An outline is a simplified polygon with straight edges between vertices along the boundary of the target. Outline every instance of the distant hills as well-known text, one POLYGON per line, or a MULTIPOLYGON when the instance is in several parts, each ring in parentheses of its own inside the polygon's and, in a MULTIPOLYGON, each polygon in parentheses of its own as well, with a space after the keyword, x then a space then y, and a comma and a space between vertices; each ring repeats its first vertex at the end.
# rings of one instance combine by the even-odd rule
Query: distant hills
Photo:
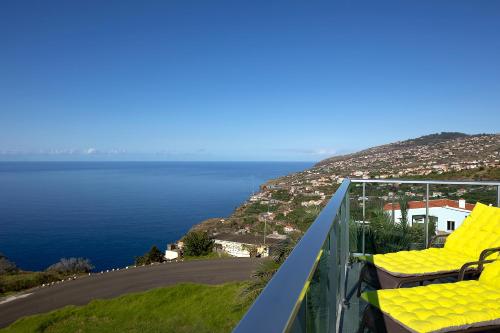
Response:
POLYGON ((483 167, 483 168, 500 167, 499 161, 500 157, 500 134, 483 134, 471 135, 455 132, 443 132, 374 147, 351 154, 333 157, 324 160, 315 165, 314 170, 329 174, 333 173, 345 176, 385 178, 412 175, 426 175, 432 173, 467 170, 483 167))
POLYGON ((261 190, 235 210, 229 217, 208 219, 192 229, 206 231, 215 237, 225 234, 243 234, 262 235, 264 231, 272 237, 271 233, 276 232, 281 235, 285 233, 292 235, 305 231, 312 222, 345 177, 362 178, 406 178, 443 179, 498 179, 500 175, 500 134, 485 134, 471 135, 453 132, 444 132, 370 148, 356 153, 329 158, 318 163, 313 168, 271 180, 261 186, 261 190))

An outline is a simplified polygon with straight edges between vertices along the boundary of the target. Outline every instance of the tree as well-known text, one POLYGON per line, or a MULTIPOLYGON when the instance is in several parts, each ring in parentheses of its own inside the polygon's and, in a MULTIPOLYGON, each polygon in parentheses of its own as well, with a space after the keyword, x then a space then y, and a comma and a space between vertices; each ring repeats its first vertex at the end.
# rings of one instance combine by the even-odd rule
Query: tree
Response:
POLYGON ((156 245, 153 245, 148 254, 149 257, 152 262, 163 262, 164 260, 164 256, 162 252, 160 251, 156 245))
POLYGON ((63 258, 58 262, 48 267, 46 270, 63 274, 67 274, 86 273, 90 272, 94 267, 91 263, 89 259, 83 258, 77 258, 71 257, 73 258, 63 258))
POLYGON ((277 271, 281 265, 286 259, 293 249, 297 242, 295 239, 287 239, 280 242, 273 248, 272 255, 261 262, 261 263, 253 274, 254 279, 248 282, 247 286, 242 290, 241 305, 247 305, 254 301, 270 280, 277 271))
POLYGON ((402 196, 399 201, 400 208, 401 214, 401 224, 404 230, 405 229, 406 230, 408 226, 408 210, 409 208, 408 199, 406 196, 402 196))
POLYGON ((214 242, 208 235, 206 232, 196 231, 191 231, 185 236, 184 240, 184 254, 188 256, 197 256, 206 255, 213 251, 214 242))
POLYGON ((163 262, 165 259, 163 254, 156 245, 153 245, 149 251, 142 256, 135 257, 135 264, 138 265, 143 265, 150 264, 154 262, 163 262))
POLYGON ((6 256, 1 253, 0 254, 0 275, 3 274, 12 273, 18 271, 18 269, 15 264, 16 263, 11 262, 6 256))

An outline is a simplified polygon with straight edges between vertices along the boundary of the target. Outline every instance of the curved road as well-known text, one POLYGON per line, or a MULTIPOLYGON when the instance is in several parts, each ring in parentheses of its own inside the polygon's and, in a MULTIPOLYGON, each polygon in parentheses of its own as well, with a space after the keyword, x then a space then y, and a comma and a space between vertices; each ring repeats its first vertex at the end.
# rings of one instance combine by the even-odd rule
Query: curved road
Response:
POLYGON ((234 281, 248 280, 259 263, 259 259, 233 259, 209 260, 192 261, 175 263, 167 263, 150 266, 125 269, 102 274, 95 274, 87 276, 46 287, 39 287, 26 292, 9 301, 0 300, 0 328, 8 325, 20 318, 29 315, 46 312, 68 305, 84 305, 94 299, 101 299, 112 298, 126 293, 143 291, 154 288, 171 285, 182 282, 188 282, 210 284, 217 284, 234 281))

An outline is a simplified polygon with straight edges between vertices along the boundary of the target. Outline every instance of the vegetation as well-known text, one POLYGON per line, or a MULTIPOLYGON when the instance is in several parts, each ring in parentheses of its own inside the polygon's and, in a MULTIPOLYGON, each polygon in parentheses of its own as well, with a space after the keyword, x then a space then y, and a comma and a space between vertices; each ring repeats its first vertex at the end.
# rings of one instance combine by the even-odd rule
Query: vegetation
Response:
POLYGON ((258 269, 254 272, 253 277, 254 277, 241 292, 241 299, 240 301, 243 307, 249 306, 257 297, 277 271, 281 265, 286 259, 298 241, 294 239, 287 239, 277 244, 277 245, 273 250, 271 257, 266 259, 259 265, 258 269))
POLYGON ((292 197, 288 190, 277 190, 272 193, 272 198, 276 200, 283 201, 289 201, 292 197))
POLYGON ((41 285, 45 283, 49 283, 61 280, 67 277, 56 272, 32 272, 18 271, 18 272, 0 275, 0 296, 10 293, 32 288, 41 285))
POLYGON ((210 238, 206 232, 196 231, 191 231, 183 238, 184 244, 184 256, 202 256, 207 255, 213 251, 214 241, 210 238))
MULTIPOLYGON (((370 216, 369 220, 369 224, 365 226, 365 248, 367 253, 388 253, 425 247, 425 233, 423 224, 416 224, 410 225, 407 223, 399 223, 394 221, 388 213, 384 212, 381 207, 369 212, 370 216)), ((351 240, 356 251, 361 253, 360 242, 355 242, 362 238, 362 226, 351 220, 350 229, 351 240)), ((430 219, 428 228, 429 232, 429 239, 435 234, 436 224, 434 220, 430 219)))
POLYGON ((135 264, 138 265, 146 265, 157 262, 161 262, 165 261, 163 253, 160 251, 156 245, 153 245, 149 251, 142 256, 139 256, 135 258, 135 264))
POLYGON ((32 288, 44 284, 59 281, 68 277, 83 273, 86 273, 93 269, 93 267, 88 259, 78 258, 61 259, 58 263, 52 265, 44 271, 40 272, 33 272, 23 271, 17 268, 15 264, 9 261, 6 257, 2 255, 0 261, 2 269, 0 276, 0 295, 4 295, 10 293, 32 288))
POLYGON ((1 252, 0 255, 0 275, 4 274, 17 272, 18 270, 17 266, 12 262, 4 255, 1 252))
POLYGON ((312 224, 318 215, 320 211, 321 207, 310 207, 306 208, 306 207, 299 206, 288 213, 286 217, 282 216, 287 222, 293 225, 302 231, 306 231, 308 227, 312 224))
POLYGON ((47 271, 52 272, 56 272, 65 275, 73 274, 86 273, 90 272, 94 267, 91 263, 89 259, 81 258, 61 258, 60 261, 54 264, 47 268, 47 271))
POLYGON ((70 306, 49 313, 27 317, 19 320, 1 332, 9 333, 20 332, 131 332, 175 332, 179 333, 230 332, 248 309, 237 301, 241 289, 244 285, 240 283, 231 283, 222 285, 213 286, 194 284, 179 284, 171 287, 155 289, 147 292, 131 294, 109 300, 96 300, 83 307, 70 306))
POLYGON ((399 203, 401 214, 401 222, 402 226, 406 228, 408 225, 408 212, 409 206, 408 201, 409 201, 407 197, 406 196, 402 196, 399 201, 399 203))
POLYGON ((254 203, 247 206, 244 212, 245 215, 258 215, 258 214, 270 211, 270 212, 275 211, 277 207, 274 205, 268 204, 254 203))

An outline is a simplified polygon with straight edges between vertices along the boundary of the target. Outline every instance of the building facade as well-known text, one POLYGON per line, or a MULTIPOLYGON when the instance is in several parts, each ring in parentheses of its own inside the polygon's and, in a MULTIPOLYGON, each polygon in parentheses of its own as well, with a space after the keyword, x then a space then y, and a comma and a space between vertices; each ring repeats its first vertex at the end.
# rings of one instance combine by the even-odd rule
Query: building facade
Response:
MULTIPOLYGON (((447 233, 451 232, 460 226, 464 220, 471 212, 475 205, 467 203, 462 199, 457 201, 446 199, 440 199, 436 200, 429 200, 429 219, 436 222, 436 231, 443 233, 447 233)), ((408 204, 407 219, 409 224, 424 223, 426 214, 426 205, 425 201, 410 201, 408 204)), ((384 206, 384 211, 391 215, 394 214, 395 222, 401 222, 402 216, 399 203, 393 205, 390 203, 384 206)))

